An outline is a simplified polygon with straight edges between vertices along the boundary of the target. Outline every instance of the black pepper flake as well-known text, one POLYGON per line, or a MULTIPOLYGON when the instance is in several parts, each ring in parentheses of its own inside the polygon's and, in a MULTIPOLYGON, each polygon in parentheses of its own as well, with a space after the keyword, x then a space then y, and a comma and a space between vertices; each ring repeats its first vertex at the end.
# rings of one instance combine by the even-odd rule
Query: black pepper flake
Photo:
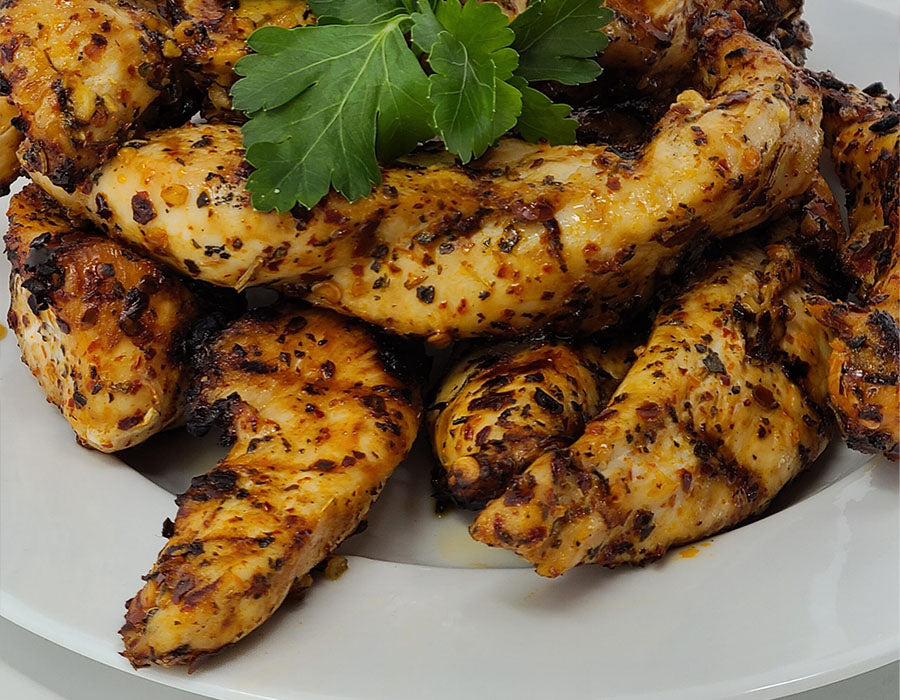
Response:
POLYGON ((204 189, 197 198, 196 202, 197 208, 203 208, 209 205, 211 200, 209 195, 204 189))
POLYGON ((557 415, 563 413, 563 405, 548 394, 541 388, 536 388, 534 395, 534 400, 542 409, 553 415, 557 415))
POLYGON ((900 121, 900 114, 893 112, 888 114, 881 119, 869 126, 869 130, 875 133, 884 133, 897 126, 900 121))
POLYGON ((175 529, 174 522, 169 518, 167 518, 163 521, 161 535, 166 538, 172 538, 175 534, 175 529))
POLYGON ((29 243, 29 248, 33 249, 42 247, 46 245, 50 242, 52 238, 52 234, 48 232, 44 232, 32 240, 30 244, 29 243))
POLYGON ((99 271, 102 277, 108 278, 114 276, 115 273, 115 269, 113 265, 109 263, 102 263, 99 268, 99 271))
POLYGON ((707 355, 703 358, 703 362, 706 367, 711 373, 726 374, 725 366, 717 353, 710 349, 707 355))
POLYGON ((141 191, 133 195, 131 202, 134 221, 140 224, 147 224, 156 217, 156 213, 147 191, 141 191))
POLYGON ((429 304, 433 303, 435 294, 434 286, 420 286, 416 290, 416 296, 422 303, 429 304))
POLYGON ((75 391, 73 395, 73 399, 76 405, 80 407, 84 407, 87 403, 87 399, 81 392, 75 391))
POLYGON ((321 373, 325 379, 329 379, 333 377, 335 372, 335 364, 329 360, 321 365, 321 373))

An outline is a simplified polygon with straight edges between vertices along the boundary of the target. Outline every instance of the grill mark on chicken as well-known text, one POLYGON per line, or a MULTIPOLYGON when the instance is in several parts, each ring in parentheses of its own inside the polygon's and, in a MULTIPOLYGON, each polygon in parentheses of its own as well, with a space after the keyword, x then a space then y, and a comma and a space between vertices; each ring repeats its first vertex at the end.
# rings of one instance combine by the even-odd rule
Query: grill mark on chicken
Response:
POLYGON ((224 441, 231 446, 228 455, 208 473, 194 479, 189 489, 175 500, 179 509, 173 524, 165 526, 170 536, 142 589, 130 602, 122 630, 126 656, 134 666, 188 664, 242 638, 270 616, 296 582, 358 528, 394 468, 407 454, 418 430, 421 407, 416 383, 400 379, 405 358, 362 325, 327 311, 303 309, 284 304, 261 309, 232 324, 202 349, 198 359, 198 376, 189 393, 189 430, 200 435, 215 425, 224 429, 224 441))
POLYGON ((183 396, 190 374, 182 349, 182 342, 204 308, 181 280, 147 259, 83 226, 71 223, 64 211, 32 184, 11 199, 8 230, 4 238, 12 268, 9 325, 16 335, 25 361, 52 403, 58 406, 82 444, 107 453, 130 447, 178 421, 183 413, 183 396))
POLYGON ((466 355, 447 373, 426 416, 437 461, 433 475, 439 501, 447 500, 465 508, 479 509, 492 499, 504 493, 515 475, 521 472, 543 452, 568 445, 583 431, 584 426, 605 404, 629 366, 636 341, 624 340, 608 349, 601 346, 545 339, 528 342, 511 342, 479 349, 466 355))
POLYGON ((552 147, 505 140, 478 163, 460 169, 439 155, 417 167, 385 167, 383 186, 369 197, 350 204, 334 194, 303 216, 252 211, 244 185, 247 174, 238 128, 227 126, 192 126, 156 134, 138 148, 125 147, 93 176, 91 195, 81 194, 79 202, 100 226, 192 276, 239 289, 251 284, 274 284, 321 305, 374 322, 394 332, 427 336, 438 345, 460 336, 502 334, 554 325, 568 329, 584 322, 591 331, 612 325, 650 298, 655 283, 697 236, 726 237, 760 223, 808 187, 821 144, 819 91, 807 73, 791 65, 778 51, 742 30, 737 19, 716 15, 703 24, 698 57, 708 100, 693 90, 683 93, 657 126, 657 134, 637 159, 624 159, 605 147, 552 147), (132 196, 146 190, 157 216, 145 226, 133 220, 132 196), (189 191, 183 202, 165 198, 166 189, 177 185, 189 191), (209 193, 210 205, 200 209, 192 205, 201 191, 209 193), (373 248, 360 256, 358 250, 361 229, 373 248), (208 245, 221 246, 222 254, 207 256, 202 253, 208 245), (697 146, 695 127, 702 129, 707 143, 697 146), (153 182, 144 183, 143 171, 153 170, 153 182), (502 249, 513 231, 518 242, 502 249), (740 90, 742 100, 726 100, 740 90), (741 47, 741 56, 725 59, 741 47), (607 187, 613 177, 619 189, 607 187))
MULTIPOLYGON (((567 450, 541 456, 511 485, 512 499, 497 498, 482 511, 470 530, 475 540, 513 550, 535 564, 538 574, 555 577, 583 562, 610 565, 651 561, 673 546, 713 534, 763 510, 780 488, 815 458, 827 444, 828 432, 822 411, 829 344, 822 328, 804 308, 803 298, 816 285, 814 272, 808 269, 792 239, 803 224, 795 216, 767 226, 773 242, 765 247, 748 240, 715 264, 693 287, 660 311, 646 346, 605 408, 567 450), (764 313, 774 318, 768 359, 750 356, 747 339, 754 333, 750 328, 764 313), (806 364, 807 372, 785 373, 782 365, 806 364), (711 369, 705 361, 713 351, 722 363, 711 369)), ((841 221, 833 217, 834 232, 820 243, 836 242, 841 221)), ((823 184, 817 181, 816 199, 831 199, 823 184)), ((812 202, 802 220, 823 209, 812 202)), ((835 203, 826 201, 828 211, 837 214, 835 203)))

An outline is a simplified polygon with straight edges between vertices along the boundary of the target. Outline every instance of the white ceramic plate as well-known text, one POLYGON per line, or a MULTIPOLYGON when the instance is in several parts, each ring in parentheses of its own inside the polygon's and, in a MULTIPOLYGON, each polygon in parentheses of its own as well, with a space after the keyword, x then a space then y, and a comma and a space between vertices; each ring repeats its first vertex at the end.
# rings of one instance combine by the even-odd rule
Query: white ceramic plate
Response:
MULTIPOLYGON (((351 568, 339 581, 318 583, 300 603, 288 603, 258 631, 190 676, 182 670, 144 669, 141 676, 215 698, 457 698, 468 695, 497 698, 773 697, 818 686, 871 669, 898 658, 898 467, 835 447, 782 494, 769 516, 640 569, 579 568, 557 581, 542 580, 507 553, 491 551, 467 539, 464 513, 435 518, 428 495, 427 450, 420 444, 415 455, 398 471, 375 508, 368 530, 345 544, 351 568)), ((192 474, 208 470, 219 454, 209 441, 195 441, 177 432, 154 439, 120 459, 77 448, 66 423, 46 401, 22 364, 11 334, 0 345, 0 614, 69 649, 130 672, 130 667, 119 655, 123 602, 135 593, 161 545, 160 523, 175 512, 170 491, 182 490, 192 474)), ((807 14, 817 42, 809 63, 862 85, 880 79, 897 91, 897 17, 856 2, 809 0, 807 14)))

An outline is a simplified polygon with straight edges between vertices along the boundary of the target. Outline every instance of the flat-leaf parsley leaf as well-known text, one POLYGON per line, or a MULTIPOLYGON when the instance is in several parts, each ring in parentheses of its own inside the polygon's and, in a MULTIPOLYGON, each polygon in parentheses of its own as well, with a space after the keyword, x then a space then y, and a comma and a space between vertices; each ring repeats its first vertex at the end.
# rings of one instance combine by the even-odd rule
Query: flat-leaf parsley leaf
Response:
POLYGON ((407 13, 410 8, 408 4, 413 0, 308 0, 309 6, 318 18, 319 24, 331 23, 335 21, 354 24, 367 24, 388 19, 399 14, 407 13))
POLYGON ((380 179, 377 157, 387 161, 412 150, 418 142, 432 134, 427 103, 428 80, 415 55, 409 49, 404 34, 410 19, 404 14, 385 21, 361 25, 330 25, 290 29, 267 27, 254 32, 249 43, 257 53, 242 58, 235 70, 246 78, 235 85, 233 95, 235 108, 247 111, 252 117, 243 129, 247 160, 257 168, 246 183, 256 209, 288 211, 297 203, 312 208, 332 187, 351 200, 366 196, 380 179))
POLYGON ((601 68, 593 58, 608 45, 608 38, 600 31, 614 16, 612 11, 603 6, 603 0, 534 0, 527 9, 512 21, 511 26, 516 36, 513 48, 519 53, 519 64, 516 74, 528 81, 555 81, 568 85, 573 85, 592 81, 600 74, 601 68))
POLYGON ((514 76, 511 82, 522 94, 522 110, 515 128, 526 141, 537 142, 543 139, 554 145, 570 144, 575 142, 576 130, 578 126, 578 121, 570 117, 571 109, 570 105, 553 103, 545 94, 529 86, 525 80, 518 76, 514 76))
POLYGON ((592 58, 609 42, 600 30, 613 16, 600 0, 533 0, 528 8, 510 23, 497 2, 450 0, 308 0, 319 24, 289 30, 270 26, 256 30, 247 42, 253 53, 241 59, 234 69, 242 78, 232 87, 233 106, 250 117, 242 131, 247 160, 256 168, 246 183, 256 209, 288 211, 298 204, 312 208, 333 188, 350 200, 366 196, 381 179, 379 161, 389 161, 414 149, 418 143, 436 137, 464 163, 484 153, 501 135, 514 128, 528 141, 546 140, 554 144, 574 143, 577 124, 568 105, 558 104, 529 84, 535 81, 554 81, 570 85, 594 80, 601 68, 592 58))
POLYGON ((495 2, 461 4, 456 0, 444 0, 436 5, 435 15, 443 28, 429 52, 429 64, 434 72, 430 77, 429 98, 434 105, 434 123, 447 148, 465 162, 482 154, 496 139, 515 125, 522 108, 520 92, 508 83, 517 65, 517 54, 509 46, 515 38, 507 18, 495 2))

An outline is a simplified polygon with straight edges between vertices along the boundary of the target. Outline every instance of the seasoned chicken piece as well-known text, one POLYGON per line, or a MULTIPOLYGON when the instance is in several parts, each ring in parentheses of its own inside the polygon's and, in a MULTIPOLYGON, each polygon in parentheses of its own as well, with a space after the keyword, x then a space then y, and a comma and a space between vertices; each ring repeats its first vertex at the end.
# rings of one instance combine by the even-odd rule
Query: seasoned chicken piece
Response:
POLYGON ((628 369, 636 342, 622 342, 612 347, 544 339, 540 340, 511 342, 483 347, 469 353, 453 366, 444 379, 426 416, 434 451, 439 463, 434 472, 439 498, 445 498, 462 507, 478 509, 505 491, 513 477, 521 472, 541 454, 551 449, 565 447, 581 434, 585 425, 605 404, 628 369))
POLYGON ((174 28, 174 34, 181 60, 191 72, 210 85, 210 96, 215 104, 223 109, 231 105, 226 91, 237 78, 233 71, 234 64, 249 51, 245 41, 258 27, 271 25, 289 28, 314 23, 314 18, 304 0, 159 0, 160 12, 174 28))
MULTIPOLYGON (((695 36, 690 35, 690 28, 697 18, 716 10, 736 11, 742 15, 751 30, 761 36, 769 35, 782 22, 799 15, 803 0, 644 0, 611 0, 606 4, 616 12, 616 17, 604 30, 611 42, 599 58, 600 63, 613 71, 629 85, 644 89, 665 83, 670 85, 690 71, 697 46, 695 36)), ((313 23, 316 19, 303 0, 238 0, 234 3, 218 0, 169 0, 160 4, 160 10, 173 26, 176 41, 190 70, 212 79, 214 86, 212 93, 222 105, 227 104, 225 90, 236 80, 232 67, 247 51, 245 40, 258 26, 271 25, 289 28, 313 23)), ((528 4, 525 0, 505 0, 499 4, 511 18, 525 10, 528 4)))
POLYGON ((847 194, 850 234, 841 251, 845 271, 854 281, 863 306, 847 302, 834 303, 820 296, 810 300, 810 310, 833 332, 829 379, 829 398, 849 447, 865 452, 880 453, 896 461, 900 452, 900 282, 900 222, 898 190, 900 175, 900 108, 878 85, 866 94, 825 75, 825 127, 839 175, 847 194))
POLYGON ((9 186, 19 175, 19 164, 16 152, 23 135, 15 126, 15 120, 18 115, 18 111, 8 100, 3 97, 3 91, 2 78, 0 78, 0 195, 7 194, 9 190, 9 186))
POLYGON ((169 81, 169 68, 165 56, 165 27, 156 15, 142 8, 138 2, 103 0, 6 0, 0 25, 0 74, 3 91, 21 115, 21 124, 26 137, 19 156, 26 169, 47 176, 55 185, 69 191, 128 136, 139 118, 160 95, 169 81))
POLYGON ((201 309, 182 280, 119 244, 70 220, 64 211, 32 184, 11 199, 8 230, 4 238, 11 265, 9 327, 15 332, 24 359, 52 403, 58 406, 73 428, 79 443, 107 453, 130 447, 176 422, 183 413, 183 396, 190 374, 180 343, 201 309))
POLYGON ((573 326, 586 319, 592 331, 616 323, 652 294, 657 279, 675 269, 680 254, 698 238, 730 236, 760 223, 808 188, 821 147, 819 88, 806 73, 790 64, 777 50, 745 32, 730 17, 716 16, 703 26, 699 57, 707 98, 692 90, 683 93, 658 124, 656 136, 636 158, 607 147, 552 146, 505 140, 480 162, 464 168, 448 163, 384 168, 384 183, 369 197, 351 203, 333 194, 312 210, 281 214, 253 211, 243 184, 251 170, 244 161, 239 129, 225 125, 195 125, 163 132, 127 146, 93 175, 91 193, 77 193, 88 214, 102 227, 193 277, 239 289, 252 284, 280 285, 285 290, 399 333, 425 335, 438 344, 460 336, 512 333, 548 325, 573 326))
MULTIPOLYGON (((471 529, 472 537, 487 544, 513 550, 535 565, 538 574, 555 577, 582 563, 618 564, 644 562, 659 557, 670 547, 713 534, 763 510, 782 487, 820 454, 827 442, 825 377, 830 349, 823 329, 804 308, 803 299, 810 283, 793 243, 780 242, 763 247, 748 241, 716 263, 691 289, 661 309, 647 344, 607 405, 569 449, 554 450, 540 457, 479 515, 471 529)), ((817 231, 820 246, 841 226, 834 201, 808 208, 805 236, 817 231)), ((788 233, 799 226, 794 218, 781 224, 788 233)))
POLYGON ((610 74, 606 82, 621 83, 639 90, 653 92, 676 84, 689 74, 697 47, 696 35, 691 31, 698 19, 720 10, 739 13, 748 25, 749 30, 764 38, 774 32, 778 26, 801 14, 803 0, 608 0, 606 5, 617 13, 616 17, 604 30, 610 39, 610 44, 600 56, 600 62, 610 74))
POLYGON ((122 632, 126 657, 136 666, 190 663, 244 637, 274 613, 295 581, 319 562, 358 527, 393 470, 407 455, 419 427, 420 407, 417 385, 398 371, 404 360, 363 326, 331 312, 282 306, 260 309, 227 328, 201 356, 199 378, 191 389, 189 428, 201 433, 215 423, 223 427, 232 450, 211 472, 195 478, 187 492, 175 499, 179 507, 174 525, 168 520, 162 532, 169 538, 141 591, 130 601, 122 632))

